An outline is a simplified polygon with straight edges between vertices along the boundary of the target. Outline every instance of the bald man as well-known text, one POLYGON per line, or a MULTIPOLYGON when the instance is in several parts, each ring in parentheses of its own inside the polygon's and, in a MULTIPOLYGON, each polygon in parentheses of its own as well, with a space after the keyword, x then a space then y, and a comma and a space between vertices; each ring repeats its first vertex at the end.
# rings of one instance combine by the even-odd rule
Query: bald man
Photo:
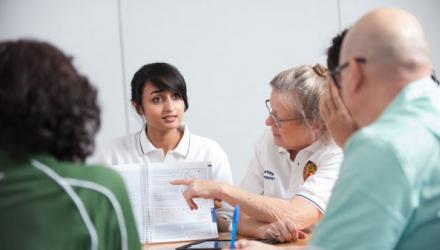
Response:
MULTIPOLYGON (((428 44, 422 28, 416 19, 410 14, 402 10, 389 8, 374 11, 361 18, 350 30, 344 40, 338 67, 332 72, 344 102, 360 129, 350 137, 345 146, 345 155, 339 178, 335 185, 324 217, 315 230, 309 243, 308 249, 332 250, 337 249, 440 249, 440 90, 430 77, 431 69, 428 44)), ((235 245, 240 249, 278 249, 258 242, 242 240, 235 245)), ((287 227, 280 227, 280 233, 288 233, 287 227)))
POLYGON ((440 245, 440 92, 429 75, 432 71, 428 44, 421 25, 410 13, 397 9, 388 8, 375 10, 360 19, 350 30, 344 40, 338 68, 332 72, 340 91, 341 97, 360 129, 346 143, 344 159, 339 179, 336 184, 325 215, 313 235, 310 244, 314 249, 438 249, 440 245))

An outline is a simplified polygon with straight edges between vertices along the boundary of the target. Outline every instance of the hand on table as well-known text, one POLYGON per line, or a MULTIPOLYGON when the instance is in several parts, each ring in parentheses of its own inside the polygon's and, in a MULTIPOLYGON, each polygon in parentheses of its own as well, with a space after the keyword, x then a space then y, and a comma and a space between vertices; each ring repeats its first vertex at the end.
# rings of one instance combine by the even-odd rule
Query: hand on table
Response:
POLYGON ((260 228, 264 231, 264 238, 267 239, 271 239, 275 240, 279 242, 289 242, 296 241, 299 239, 305 239, 307 236, 307 234, 301 231, 294 223, 287 219, 283 219, 285 220, 280 220, 266 225, 260 228))

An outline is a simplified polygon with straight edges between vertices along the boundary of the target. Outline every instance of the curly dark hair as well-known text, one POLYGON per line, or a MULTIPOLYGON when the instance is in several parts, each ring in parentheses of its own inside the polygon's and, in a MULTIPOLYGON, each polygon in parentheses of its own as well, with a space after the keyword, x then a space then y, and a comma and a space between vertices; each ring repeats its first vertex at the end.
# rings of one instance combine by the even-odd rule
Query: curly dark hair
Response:
POLYGON ((40 153, 53 155, 59 160, 81 162, 94 151, 94 137, 100 126, 100 109, 97 103, 97 92, 85 76, 79 74, 72 64, 72 58, 67 56, 57 48, 45 42, 31 40, 2 41, 0 44, 0 150, 7 153, 14 158, 24 158, 32 154, 40 153))
POLYGON ((342 31, 342 32, 338 34, 332 39, 332 43, 328 49, 327 50, 327 68, 331 71, 335 69, 339 64, 339 61, 340 53, 344 37, 345 37, 348 31, 348 27, 342 31))

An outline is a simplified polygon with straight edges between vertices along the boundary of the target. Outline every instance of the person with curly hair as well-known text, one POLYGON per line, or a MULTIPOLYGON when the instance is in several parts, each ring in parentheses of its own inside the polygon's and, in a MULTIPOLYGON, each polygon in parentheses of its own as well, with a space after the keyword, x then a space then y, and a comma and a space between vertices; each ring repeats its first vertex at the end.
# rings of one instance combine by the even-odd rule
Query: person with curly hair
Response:
POLYGON ((84 159, 94 151, 94 137, 100 127, 100 110, 97 104, 97 91, 89 82, 87 78, 79 73, 72 64, 72 59, 50 44, 32 40, 0 41, 0 242, 0 249, 140 249, 139 241, 132 212, 123 180, 114 170, 99 166, 88 167, 83 165, 84 159))

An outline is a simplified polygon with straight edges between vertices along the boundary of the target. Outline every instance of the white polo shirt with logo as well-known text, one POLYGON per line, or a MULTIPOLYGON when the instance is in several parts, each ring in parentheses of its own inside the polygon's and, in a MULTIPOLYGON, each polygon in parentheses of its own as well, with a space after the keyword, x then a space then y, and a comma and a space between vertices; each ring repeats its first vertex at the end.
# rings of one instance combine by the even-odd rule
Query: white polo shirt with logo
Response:
POLYGON ((294 161, 291 160, 289 152, 285 149, 275 145, 273 136, 270 129, 266 129, 255 145, 254 154, 247 172, 242 181, 241 185, 245 190, 262 195, 286 199, 291 199, 297 196, 301 197, 309 201, 324 214, 332 189, 339 174, 339 170, 343 159, 343 152, 341 148, 331 140, 327 142, 320 140, 301 150, 297 154, 294 161))
MULTIPOLYGON (((120 164, 143 164, 146 162, 165 162, 188 161, 210 161, 212 164, 212 179, 218 181, 224 182, 232 185, 232 175, 228 159, 226 154, 218 143, 210 139, 190 133, 187 125, 183 125, 179 129, 184 133, 176 148, 170 151, 165 156, 161 148, 156 148, 151 142, 146 135, 145 128, 136 133, 119 138, 114 140, 105 148, 99 152, 96 162, 112 165, 116 170, 120 164)), ((217 210, 217 215, 228 222, 232 214, 232 207, 222 201, 222 207, 217 210)), ((220 230, 223 231, 228 229, 228 225, 222 225, 220 220, 218 221, 220 230)))

